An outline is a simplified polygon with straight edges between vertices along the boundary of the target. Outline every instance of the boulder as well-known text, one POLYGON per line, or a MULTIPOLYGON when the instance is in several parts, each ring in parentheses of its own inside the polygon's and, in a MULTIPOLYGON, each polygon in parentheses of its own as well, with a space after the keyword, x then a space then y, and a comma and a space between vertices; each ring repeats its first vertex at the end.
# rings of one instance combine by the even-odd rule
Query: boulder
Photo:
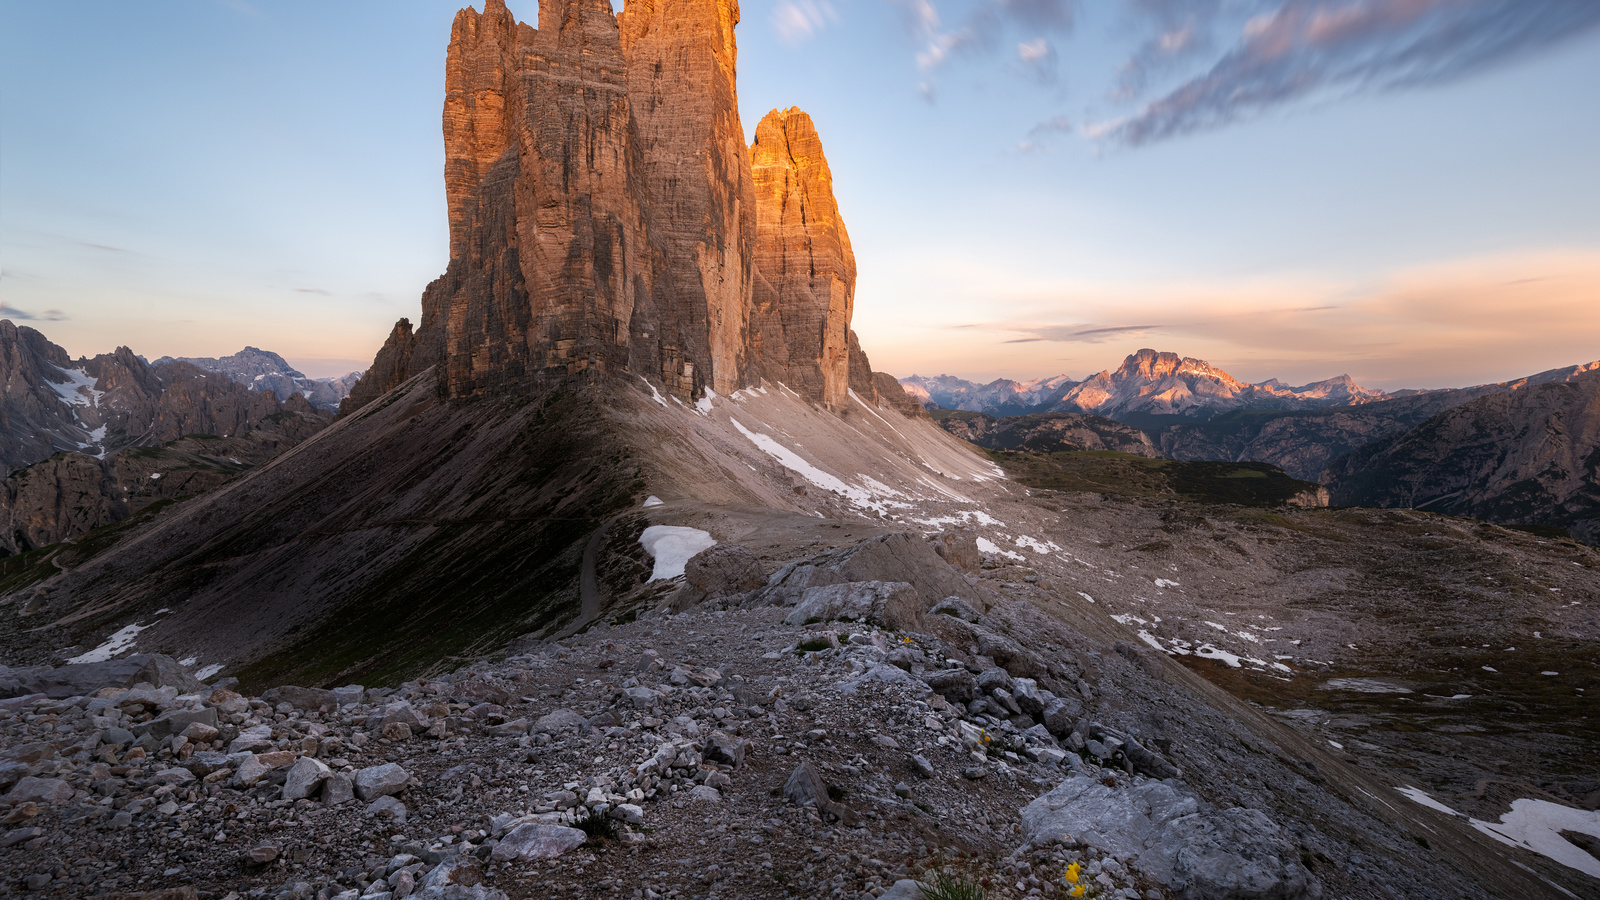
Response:
POLYGON ((574 828, 559 825, 527 823, 516 827, 502 838, 491 853, 491 859, 498 862, 531 860, 556 858, 582 845, 588 839, 584 832, 574 828))
POLYGON ((303 757, 289 768, 283 790, 283 800, 297 800, 311 797, 332 774, 328 766, 313 757, 303 757))
POLYGON ((950 668, 924 674, 923 679, 932 690, 944 697, 947 701, 957 704, 966 704, 976 697, 976 683, 972 674, 963 668, 950 668))
POLYGON ((768 580, 759 558, 747 548, 736 544, 720 544, 694 555, 685 565, 685 583, 672 600, 671 607, 678 610, 686 609, 706 600, 748 593, 764 586, 768 580))
POLYGON ((977 536, 971 530, 959 529, 939 535, 934 544, 935 549, 948 564, 966 573, 976 575, 981 571, 982 555, 977 543, 977 536))
POLYGON ((786 624, 799 625, 814 621, 850 620, 867 622, 895 630, 914 630, 920 626, 920 603, 915 589, 910 583, 869 581, 810 588, 805 591, 794 609, 785 619, 786 624))
POLYGON ((150 735, 158 739, 175 734, 181 734, 192 724, 198 723, 215 731, 218 723, 216 709, 210 706, 197 709, 177 709, 164 713, 151 721, 134 725, 131 730, 137 736, 150 735))
POLYGON ((1297 850, 1274 821, 1258 810, 1234 808, 1223 811, 1188 815, 1168 822, 1153 848, 1171 874, 1166 881, 1184 900, 1301 900, 1320 895, 1320 886, 1300 862, 1297 850))
POLYGON ((704 757, 708 761, 725 763, 736 768, 742 765, 750 745, 749 741, 720 730, 715 730, 706 741, 704 757))
POLYGON ((171 657, 159 654, 136 654, 115 660, 39 669, 13 670, 0 680, 0 698, 42 693, 54 699, 88 695, 104 687, 129 688, 141 682, 157 687, 172 686, 185 693, 202 691, 205 687, 188 670, 171 657))
POLYGON ((350 776, 339 773, 333 773, 328 776, 323 785, 322 794, 322 801, 325 806, 337 806, 349 802, 354 799, 354 782, 350 776))
POLYGON ((998 690, 1005 690, 1009 693, 1013 685, 1013 678, 1004 668, 994 667, 985 670, 978 675, 976 681, 976 686, 979 692, 986 694, 991 694, 998 690))
POLYGON ((533 732, 538 733, 554 733, 569 728, 582 728, 587 724, 587 720, 579 714, 569 709, 558 709, 538 719, 533 726, 533 732))
POLYGON ((397 793, 404 788, 411 777, 400 765, 393 763, 365 768, 356 772, 354 779, 354 792, 363 802, 397 793))
POLYGON ((1132 785, 1111 787, 1086 776, 1075 776, 1065 780, 1053 790, 1031 802, 1022 812, 1024 838, 1036 846, 1057 840, 1087 844, 1118 858, 1139 856, 1154 847, 1163 828, 1169 821, 1198 812, 1198 800, 1193 794, 1167 783, 1136 779, 1132 785))
POLYGON ((27 776, 20 779, 11 790, 0 801, 2 803, 13 806, 29 803, 56 805, 70 801, 76 793, 73 787, 63 779, 27 776))
POLYGON ((275 706, 280 703, 286 702, 298 710, 313 712, 325 707, 337 709, 339 704, 332 691, 323 689, 305 688, 294 686, 282 686, 269 689, 261 695, 260 699, 275 706))
POLYGON ((1065 697, 1055 697, 1045 708, 1039 718, 1052 735, 1064 739, 1072 730, 1082 713, 1082 702, 1075 698, 1065 697))
POLYGON ((980 621, 981 616, 970 604, 958 597, 948 597, 931 607, 930 613, 949 616, 974 624, 980 621))

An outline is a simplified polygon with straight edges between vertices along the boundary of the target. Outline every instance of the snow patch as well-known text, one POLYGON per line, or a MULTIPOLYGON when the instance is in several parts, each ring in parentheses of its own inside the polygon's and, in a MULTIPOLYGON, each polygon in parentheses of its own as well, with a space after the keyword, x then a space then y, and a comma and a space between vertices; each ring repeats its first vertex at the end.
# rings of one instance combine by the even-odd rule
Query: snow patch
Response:
POLYGON ((1018 535, 1015 540, 1017 545, 1043 555, 1047 555, 1053 552, 1059 552, 1063 549, 1052 542, 1042 542, 1027 535, 1018 535))
POLYGON ((1176 588, 1180 588, 1180 583, 1169 579, 1157 578, 1154 582, 1155 586, 1159 589, 1176 588))
POLYGON ((730 418, 735 428, 756 446, 774 458, 779 464, 802 477, 815 486, 837 494, 859 508, 885 513, 891 508, 908 509, 910 504, 893 500, 904 495, 866 477, 867 487, 860 487, 848 484, 841 479, 818 468, 770 436, 752 431, 737 420, 730 418))
POLYGON ((664 398, 653 384, 641 376, 638 376, 643 383, 648 387, 651 392, 653 400, 659 404, 664 408, 670 408, 664 398))
POLYGON ((645 508, 650 508, 665 505, 663 500, 653 494, 644 501, 643 506, 645 508))
POLYGON ((67 664, 72 665, 107 661, 132 648, 137 635, 151 626, 141 626, 135 623, 125 627, 114 633, 100 646, 79 656, 67 660, 67 664))
POLYGON ((223 668, 223 664, 212 664, 204 667, 195 672, 195 677, 199 680, 203 682, 208 680, 221 672, 223 668))
POLYGON ((179 661, 179 666, 192 667, 198 662, 198 657, 188 657, 179 661))
POLYGON ((977 545, 981 552, 1002 556, 1018 561, 1026 561, 1026 557, 1012 551, 1004 550, 993 542, 984 537, 980 536, 976 540, 977 545))
POLYGON ((1232 668, 1242 668, 1241 657, 1217 648, 1210 644, 1203 644, 1194 650, 1194 654, 1203 658, 1218 660, 1224 662, 1232 668))
POLYGON ((1424 806, 1449 815, 1457 816, 1461 814, 1433 798, 1419 788, 1408 786, 1404 786, 1396 789, 1399 793, 1417 803, 1424 806))
POLYGON ((104 393, 93 388, 97 380, 82 370, 73 368, 57 369, 69 380, 64 383, 57 383, 45 378, 46 382, 62 401, 73 407, 97 407, 104 393))
POLYGON ((695 403, 694 407, 697 412, 702 415, 709 415, 713 409, 713 402, 716 397, 715 393, 708 388, 704 396, 695 403))
POLYGON ((1600 860, 1563 837, 1562 831, 1581 833, 1600 839, 1600 812, 1581 810, 1538 799, 1520 799, 1513 802, 1511 811, 1503 816, 1498 824, 1471 818, 1472 827, 1494 839, 1511 846, 1523 848, 1596 878, 1600 878, 1600 860))
POLYGON ((1095 599, 1090 595, 1084 592, 1079 591, 1077 594, 1088 602, 1092 604, 1096 603, 1095 599))
POLYGON ((686 563, 695 555, 716 545, 717 541, 706 531, 689 527, 657 525, 646 528, 639 539, 642 546, 655 559, 651 581, 665 580, 679 577, 684 574, 686 563))

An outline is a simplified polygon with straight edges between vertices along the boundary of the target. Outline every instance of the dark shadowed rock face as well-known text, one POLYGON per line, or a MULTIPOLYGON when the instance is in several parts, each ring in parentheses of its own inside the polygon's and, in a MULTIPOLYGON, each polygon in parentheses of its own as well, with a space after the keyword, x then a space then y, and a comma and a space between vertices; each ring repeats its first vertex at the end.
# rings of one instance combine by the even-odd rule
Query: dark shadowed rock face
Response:
POLYGON ((1365 447, 1335 462, 1329 470, 1333 499, 1339 504, 1414 508, 1516 524, 1542 524, 1572 528, 1582 536, 1589 535, 1600 516, 1600 372, 1572 380, 1483 397, 1433 417, 1409 432, 1365 447))
POLYGON ((943 429, 959 438, 989 449, 1039 452, 1084 451, 1116 451, 1151 458, 1162 455, 1143 431, 1102 417, 1078 414, 1042 414, 997 418, 979 413, 946 412, 935 415, 943 429))

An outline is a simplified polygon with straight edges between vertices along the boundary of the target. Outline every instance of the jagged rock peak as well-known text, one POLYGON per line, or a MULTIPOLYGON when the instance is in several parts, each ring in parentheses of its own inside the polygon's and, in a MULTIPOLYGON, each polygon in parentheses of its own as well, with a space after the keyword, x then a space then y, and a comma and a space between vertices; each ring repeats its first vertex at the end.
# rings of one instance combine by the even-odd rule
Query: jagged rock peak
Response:
POLYGON ((768 376, 780 380, 802 394, 836 409, 847 404, 851 380, 850 333, 857 270, 854 254, 834 196, 832 175, 812 118, 797 108, 770 111, 759 125, 750 153, 756 192, 757 232, 756 265, 760 273, 754 297, 759 350, 768 376))
POLYGON ((446 68, 446 96, 443 119, 446 159, 445 173, 451 235, 451 258, 457 257, 464 250, 466 202, 494 164, 514 142, 516 116, 519 111, 519 25, 501 0, 487 0, 483 14, 470 7, 460 10, 453 23, 446 68))

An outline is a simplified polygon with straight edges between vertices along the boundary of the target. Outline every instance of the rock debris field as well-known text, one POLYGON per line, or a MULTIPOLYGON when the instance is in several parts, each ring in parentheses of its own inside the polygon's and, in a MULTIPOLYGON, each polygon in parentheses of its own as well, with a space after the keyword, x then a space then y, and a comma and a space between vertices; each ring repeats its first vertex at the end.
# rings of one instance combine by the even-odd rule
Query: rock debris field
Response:
POLYGON ((920 896, 914 881, 938 869, 987 884, 990 896, 1065 896, 1065 867, 1079 861, 1082 883, 1105 897, 1167 898, 1170 886, 1220 878, 1210 895, 1223 896, 1242 870, 1282 885, 1276 896, 1308 896, 1309 875, 1292 859, 1251 859, 1215 842, 1219 829, 1257 829, 1269 845, 1284 838, 1266 815, 1239 822, 1197 800, 1164 759, 1129 735, 1090 721, 1096 693, 1065 648, 1045 660, 978 623, 995 624, 958 599, 927 615, 934 631, 992 642, 1011 667, 958 650, 934 634, 891 629, 875 623, 784 624, 798 614, 785 608, 659 614, 394 690, 277 688, 255 698, 199 684, 164 656, 138 656, 106 663, 4 673, 17 696, 0 703, 3 740, 0 859, 8 890, 46 896, 317 898, 920 896), (1087 790, 1101 813, 1139 820, 1136 828, 1075 820, 1070 798, 1087 790), (1107 830, 1087 844, 1078 833, 1107 830))

